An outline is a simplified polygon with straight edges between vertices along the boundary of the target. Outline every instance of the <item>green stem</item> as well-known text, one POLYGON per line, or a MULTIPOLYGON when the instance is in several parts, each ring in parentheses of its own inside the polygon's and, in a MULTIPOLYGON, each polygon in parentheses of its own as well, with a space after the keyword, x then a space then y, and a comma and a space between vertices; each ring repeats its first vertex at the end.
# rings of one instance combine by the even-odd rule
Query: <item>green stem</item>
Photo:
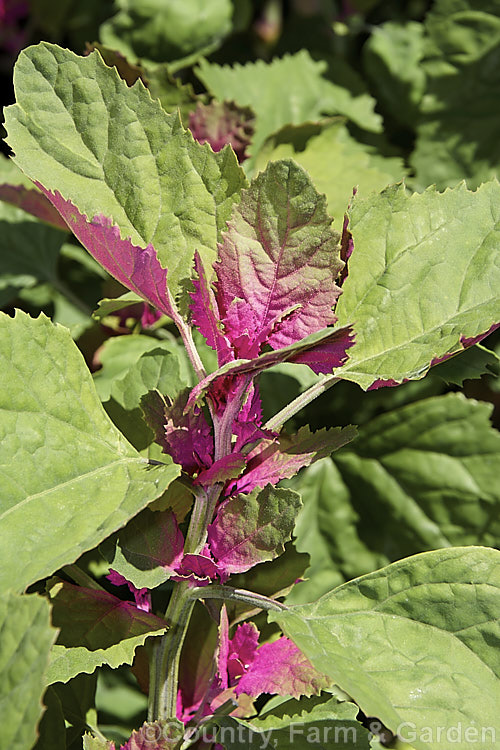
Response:
POLYGON ((294 415, 320 395, 336 384, 340 379, 332 375, 325 375, 316 383, 297 397, 280 411, 266 422, 263 429, 277 431, 294 415))
POLYGON ((290 609, 284 604, 276 601, 260 594, 242 589, 233 588, 229 586, 215 585, 191 589, 190 596, 194 599, 207 599, 212 598, 222 600, 229 600, 242 602, 263 610, 281 611, 290 609))
POLYGON ((76 583, 83 587, 103 591, 106 590, 101 586, 90 576, 78 566, 75 564, 70 564, 63 567, 62 571, 76 583))

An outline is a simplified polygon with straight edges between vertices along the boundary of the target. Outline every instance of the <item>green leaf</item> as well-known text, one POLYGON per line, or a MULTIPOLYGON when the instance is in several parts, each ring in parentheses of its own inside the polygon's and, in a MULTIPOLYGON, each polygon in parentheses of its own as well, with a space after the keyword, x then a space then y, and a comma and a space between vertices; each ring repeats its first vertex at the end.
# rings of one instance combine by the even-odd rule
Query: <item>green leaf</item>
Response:
POLYGON ((365 389, 423 377, 433 361, 460 350, 475 338, 485 334, 500 319, 500 244, 498 240, 500 228, 500 186, 496 180, 483 185, 473 194, 462 185, 438 195, 433 189, 408 197, 403 186, 389 187, 378 196, 354 203, 351 213, 351 227, 355 249, 349 261, 349 273, 336 309, 340 325, 355 321, 356 344, 349 350, 349 360, 336 375, 355 382, 365 389))
POLYGON ((60 699, 52 687, 48 686, 43 699, 45 710, 38 728, 38 739, 32 750, 43 750, 46 748, 53 750, 66 750, 67 746, 66 739, 66 729, 65 720, 60 699))
POLYGON ((368 730, 355 720, 359 708, 351 703, 338 703, 334 697, 320 703, 315 703, 313 699, 287 702, 276 712, 266 713, 262 719, 258 717, 250 721, 231 717, 216 719, 211 725, 218 728, 217 741, 222 743, 226 750, 238 750, 243 746, 253 750, 260 750, 265 747, 274 748, 281 750, 308 750, 312 747, 334 747, 339 750, 366 750, 370 747, 368 730), (288 709, 289 713, 283 713, 288 709))
POLYGON ((326 114, 340 114, 345 115, 363 128, 377 132, 381 131, 381 117, 373 112, 374 101, 367 93, 354 98, 348 90, 329 81, 322 76, 328 65, 324 62, 314 61, 305 49, 294 55, 287 55, 268 64, 261 60, 243 65, 236 63, 234 67, 222 66, 202 60, 196 70, 196 74, 214 97, 220 100, 234 101, 241 106, 249 106, 256 114, 256 123, 251 152, 255 157, 268 136, 288 124, 298 124, 319 119, 326 114))
POLYGON ((500 636, 498 621, 500 610, 500 552, 483 548, 458 548, 425 553, 394 564, 377 572, 343 585, 315 603, 269 615, 304 652, 314 665, 322 669, 355 700, 366 715, 376 716, 391 730, 402 735, 413 727, 417 736, 411 742, 417 750, 451 750, 458 745, 445 731, 438 736, 438 727, 462 726, 464 730, 476 727, 492 739, 500 729, 498 710, 500 698, 500 682, 497 675, 498 656, 494 648, 500 636))
POLYGON ((311 554, 311 566, 306 573, 307 581, 295 587, 288 601, 298 602, 309 601, 346 579, 367 573, 401 557, 441 547, 464 545, 496 545, 499 537, 500 495, 497 478, 500 461, 500 437, 489 422, 491 406, 473 401, 458 394, 449 395, 422 400, 378 417, 361 427, 358 439, 332 456, 333 461, 322 461, 305 471, 292 485, 303 497, 303 505, 295 529, 298 550, 311 554))
POLYGON ((410 160, 416 171, 416 186, 420 189, 434 182, 440 190, 465 178, 472 189, 499 174, 500 160, 500 149, 497 126, 500 115, 500 80, 496 73, 500 65, 500 21, 497 3, 477 3, 470 0, 438 0, 426 20, 426 29, 429 35, 428 51, 423 63, 428 81, 422 104, 422 115, 415 150, 410 160))
POLYGON ((57 266, 60 250, 67 237, 65 233, 41 223, 19 208, 0 202, 0 290, 9 287, 19 287, 32 286, 38 282, 55 282, 57 278, 57 266))
POLYGON ((15 69, 15 88, 18 103, 5 111, 10 145, 16 153, 16 162, 30 178, 39 182, 49 191, 58 191, 90 219, 98 215, 109 217, 119 227, 122 237, 143 248, 152 243, 163 267, 168 268, 168 287, 175 297, 190 276, 194 251, 199 250, 207 269, 215 259, 217 239, 245 182, 245 178, 230 148, 214 154, 208 145, 199 145, 182 126, 177 115, 167 115, 139 81, 130 88, 119 77, 115 69, 107 68, 97 51, 83 58, 53 45, 43 43, 22 52, 15 69))
POLYGON ((131 60, 139 59, 145 63, 175 61, 175 65, 170 66, 172 70, 190 64, 202 54, 208 54, 216 49, 231 30, 232 4, 229 0, 213 0, 208 4, 202 0, 170 0, 167 6, 162 0, 118 0, 119 11, 114 17, 101 26, 100 37, 104 44, 118 50, 131 60))
POLYGON ((418 108, 425 90, 426 76, 421 61, 424 54, 424 25, 413 21, 399 22, 389 21, 381 25, 373 27, 372 33, 363 48, 364 67, 367 75, 373 83, 380 102, 390 116, 400 123, 413 129, 419 113, 418 108))
POLYGON ((42 698, 44 690, 44 678, 47 668, 50 648, 57 634, 50 624, 50 610, 48 602, 44 599, 35 595, 29 596, 20 596, 10 591, 0 598, 0 668, 2 676, 0 691, 0 717, 2 729, 2 746, 6 748, 16 747, 20 750, 30 750, 35 742, 37 725, 42 713, 42 698))
POLYGON ((111 397, 126 409, 130 410, 138 407, 142 397, 151 390, 157 389, 163 394, 174 400, 180 391, 188 385, 180 376, 179 360, 175 346, 165 347, 160 342, 158 347, 144 353, 122 378, 114 380, 111 387, 111 397))
POLYGON ((181 374, 182 382, 189 384, 187 369, 182 360, 179 347, 175 341, 161 341, 153 337, 139 334, 135 335, 111 337, 105 342, 100 352, 100 362, 102 366, 94 375, 94 383, 101 400, 107 401, 116 390, 121 403, 126 386, 130 380, 129 372, 143 369, 144 363, 137 365, 145 353, 158 352, 153 357, 154 362, 161 351, 166 359, 170 364, 177 360, 181 374))
POLYGON ((129 602, 125 602, 104 591, 84 588, 64 583, 53 599, 53 622, 61 629, 57 642, 52 648, 50 664, 46 677, 47 683, 58 682, 65 682, 81 673, 91 674, 98 667, 105 664, 115 668, 125 663, 132 664, 136 648, 144 643, 148 636, 164 634, 167 625, 159 616, 142 611, 129 602))
POLYGON ((494 352, 479 344, 465 350, 464 352, 441 363, 434 368, 432 372, 433 375, 443 379, 445 383, 462 386, 465 380, 473 380, 481 378, 484 375, 496 375, 500 374, 499 366, 500 362, 500 357, 494 352))
POLYGON ((116 312, 135 304, 144 304, 144 300, 140 296, 133 292, 127 292, 116 298, 105 298, 99 301, 97 309, 93 311, 92 316, 95 320, 100 321, 116 312))
POLYGON ((400 181, 404 176, 406 171, 401 159, 394 157, 384 157, 378 154, 374 148, 360 143, 350 136, 346 126, 341 123, 334 123, 325 127, 310 137, 303 143, 302 134, 304 127, 286 128, 270 137, 264 145, 256 160, 256 169, 262 169, 267 162, 281 159, 292 158, 308 172, 317 190, 326 194, 329 214, 334 217, 336 228, 341 229, 343 216, 352 200, 353 188, 357 188, 360 196, 365 198, 372 192, 378 192, 389 184, 400 181))
POLYGON ((68 331, 58 326, 54 327, 44 315, 35 320, 19 311, 14 318, 0 315, 0 357, 2 374, 10 388, 2 391, 1 465, 3 488, 0 511, 0 524, 5 542, 4 561, 0 577, 1 587, 19 590, 73 561, 84 551, 94 547, 163 492, 181 470, 165 458, 165 465, 150 467, 114 427, 102 408, 82 356, 72 341, 68 331))

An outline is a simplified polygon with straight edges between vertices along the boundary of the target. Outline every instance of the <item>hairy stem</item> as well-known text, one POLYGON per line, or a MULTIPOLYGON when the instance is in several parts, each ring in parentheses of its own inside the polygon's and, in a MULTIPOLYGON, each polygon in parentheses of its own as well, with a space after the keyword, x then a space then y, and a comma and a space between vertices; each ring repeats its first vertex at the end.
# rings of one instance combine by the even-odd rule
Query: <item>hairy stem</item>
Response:
POLYGON ((315 384, 301 394, 266 422, 264 429, 278 431, 288 420, 320 395, 336 384, 340 379, 332 375, 325 375, 315 384))

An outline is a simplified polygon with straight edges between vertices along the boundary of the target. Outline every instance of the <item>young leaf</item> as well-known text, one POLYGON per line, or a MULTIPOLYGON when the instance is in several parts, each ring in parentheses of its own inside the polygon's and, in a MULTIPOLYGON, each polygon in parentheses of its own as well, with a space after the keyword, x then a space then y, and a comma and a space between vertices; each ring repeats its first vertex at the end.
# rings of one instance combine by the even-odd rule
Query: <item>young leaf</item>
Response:
POLYGON ((119 533, 114 557, 109 560, 111 567, 139 589, 145 588, 152 589, 164 582, 181 562, 184 548, 184 539, 172 511, 154 512, 147 509, 130 521, 124 529, 119 533))
POLYGON ((303 695, 319 694, 322 689, 328 687, 332 681, 322 673, 317 671, 296 645, 287 638, 282 637, 277 640, 260 646, 250 667, 237 683, 235 691, 237 695, 244 693, 256 698, 263 693, 287 695, 297 698, 303 695))
POLYGON ((401 158, 380 156, 374 147, 363 144, 353 138, 344 124, 336 122, 323 127, 318 127, 316 132, 307 138, 307 126, 287 127, 270 137, 257 158, 257 169, 261 169, 270 161, 292 158, 306 170, 317 190, 326 195, 328 213, 334 217, 334 226, 340 231, 342 219, 352 199, 353 188, 357 187, 358 192, 362 198, 373 192, 378 192, 388 185, 399 181, 405 176, 405 169, 401 158))
POLYGON ((115 668, 124 662, 131 665, 136 647, 142 645, 148 636, 163 634, 166 629, 166 622, 162 618, 139 609, 131 603, 123 601, 105 591, 83 588, 64 582, 53 598, 53 608, 52 619, 55 626, 60 628, 60 633, 51 654, 51 661, 47 676, 47 682, 66 682, 81 672, 90 673, 103 664, 107 664, 115 668))
POLYGON ((36 740, 36 728, 42 712, 42 705, 41 701, 44 690, 44 678, 47 671, 49 652, 57 633, 50 625, 50 610, 47 600, 35 595, 21 596, 11 592, 2 596, 0 600, 0 666, 2 677, 0 688, 0 714, 3 747, 31 748, 36 740))
POLYGON ((389 187, 377 197, 353 203, 350 228, 353 236, 355 249, 349 261, 349 272, 336 310, 340 323, 355 321, 356 344, 351 351, 349 361, 337 374, 341 377, 355 382, 365 389, 423 377, 432 364, 476 342, 500 322, 500 246, 498 242, 500 186, 496 180, 482 185, 474 194, 461 185, 440 195, 431 187, 424 193, 407 196, 403 186, 389 187))
POLYGON ((382 570, 345 584, 315 603, 268 615, 279 623, 317 668, 322 669, 355 700, 366 715, 376 716, 393 732, 401 731, 407 721, 414 727, 417 739, 411 742, 417 750, 450 750, 457 745, 451 735, 437 735, 437 727, 474 726, 486 731, 486 742, 500 730, 498 703, 500 699, 500 682, 495 673, 498 660, 495 650, 489 644, 498 640, 500 552, 482 548, 458 548, 425 553, 394 564, 382 570), (429 606, 429 602, 439 602, 439 606, 429 606), (424 735, 424 727, 432 729, 424 735))
POLYGON ((235 347, 236 357, 247 358, 255 357, 265 343, 276 349, 295 343, 312 333, 323 329, 337 320, 332 310, 340 293, 335 281, 343 265, 339 257, 338 234, 331 230, 331 218, 327 215, 325 197, 318 194, 305 171, 291 160, 269 164, 266 170, 254 179, 249 189, 243 192, 241 202, 233 212, 219 249, 219 259, 215 266, 218 278, 216 296, 226 335, 235 347))
MULTIPOLYGON (((177 115, 167 115, 139 81, 130 88, 119 77, 115 69, 107 68, 97 51, 83 58, 50 44, 43 43, 23 51, 16 65, 15 86, 18 103, 7 110, 6 117, 9 142, 16 154, 16 162, 30 178, 44 186, 49 198, 59 192, 65 201, 70 201, 90 223, 84 227, 86 233, 97 233, 111 240, 112 230, 100 220, 93 224, 94 216, 105 217, 118 227, 119 236, 113 239, 142 248, 153 245, 161 268, 168 268, 169 290, 174 297, 191 273, 194 251, 198 250, 207 269, 215 259, 217 239, 245 182, 245 178, 229 148, 215 155, 209 147, 198 144, 183 128, 177 115)), ((165 291, 164 287, 159 292, 160 299, 165 291)))
POLYGON ((200 143, 208 142, 214 151, 218 152, 227 144, 231 145, 240 163, 247 158, 246 149, 251 142, 254 129, 254 114, 248 107, 239 107, 232 102, 219 102, 214 100, 208 104, 198 103, 195 110, 189 113, 189 128, 196 140, 200 143))
POLYGON ((208 531, 209 546, 220 570, 226 574, 243 572, 261 562, 274 559, 284 551, 284 543, 290 539, 296 516, 300 506, 300 496, 293 491, 274 488, 269 484, 264 490, 256 489, 249 495, 240 495, 230 499, 220 507, 216 517, 208 531))
POLYGON ((35 320, 19 311, 14 318, 0 315, 0 368, 10 387, 2 391, 2 434, 0 458, 3 478, 0 521, 4 543, 4 561, 0 578, 2 588, 21 590, 67 563, 73 562, 83 551, 92 548, 162 493, 181 470, 166 458, 165 465, 150 467, 114 427, 103 410, 82 356, 72 341, 68 331, 59 326, 54 327, 44 315, 35 320))
POLYGON ((355 438, 357 434, 356 430, 352 425, 343 429, 337 428, 326 429, 311 433, 308 427, 304 425, 296 435, 282 434, 278 440, 263 440, 247 456, 248 461, 246 469, 242 477, 235 481, 235 492, 248 492, 256 486, 263 486, 268 483, 275 485, 282 479, 292 477, 302 468, 330 454, 355 438))

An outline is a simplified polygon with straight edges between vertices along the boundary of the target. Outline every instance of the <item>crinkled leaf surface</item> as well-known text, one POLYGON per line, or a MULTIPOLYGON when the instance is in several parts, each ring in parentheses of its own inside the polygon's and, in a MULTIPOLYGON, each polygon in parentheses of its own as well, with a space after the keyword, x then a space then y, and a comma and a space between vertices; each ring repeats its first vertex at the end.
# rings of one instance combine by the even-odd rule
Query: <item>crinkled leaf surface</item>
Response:
POLYGON ((424 193, 407 196, 403 186, 389 187, 378 196, 354 203, 350 223, 355 249, 349 261, 349 273, 336 309, 340 323, 355 321, 356 344, 350 351, 349 361, 337 374, 366 388, 422 377, 435 359, 460 350, 500 322, 500 185, 496 180, 483 185, 474 193, 468 191, 463 184, 440 195, 431 188, 424 193))
POLYGON ((19 311, 14 318, 0 315, 1 369, 9 388, 2 389, 1 452, 2 493, 0 523, 5 542, 1 581, 2 588, 22 589, 75 559, 85 550, 92 548, 162 493, 181 470, 165 458, 165 466, 150 467, 114 427, 102 408, 82 356, 72 341, 68 330, 53 325, 44 315, 35 320, 19 311))
POLYGON ((355 97, 346 89, 327 80, 322 75, 327 67, 325 62, 314 61, 305 49, 293 55, 287 55, 268 64, 261 60, 243 65, 222 66, 202 60, 196 70, 197 75, 214 97, 220 100, 234 101, 241 106, 249 106, 256 114, 255 132, 251 149, 252 156, 256 155, 267 137, 285 125, 317 120, 324 114, 344 114, 363 128, 377 132, 381 130, 381 118, 373 111, 374 101, 367 93, 355 97))
POLYGON ((324 460, 307 469, 291 485, 302 495, 304 504, 295 527, 298 550, 311 554, 311 565, 306 574, 307 581, 294 588, 291 601, 309 601, 347 579, 369 572, 407 555, 443 547, 469 545, 496 546, 500 532, 499 523, 500 494, 497 479, 500 463, 500 437, 489 422, 491 407, 456 394, 449 395, 421 400, 373 419, 361 428, 356 441, 332 455, 332 461, 324 460))
POLYGON ((134 60, 139 59, 148 63, 178 62, 173 67, 183 66, 202 54, 207 54, 217 48, 231 29, 231 20, 233 9, 231 0, 211 0, 210 4, 202 0, 170 0, 167 5, 161 0, 119 0, 117 14, 101 26, 100 37, 105 44, 120 51, 127 57, 134 60))
POLYGON ((316 190, 306 172, 290 159, 269 164, 266 170, 254 179, 249 189, 243 192, 241 202, 234 210, 220 246, 216 270, 218 278, 216 295, 226 335, 235 345, 239 356, 248 358, 257 355, 261 346, 267 343, 274 349, 290 345, 336 321, 332 309, 341 291, 334 283, 343 265, 339 257, 338 234, 331 230, 331 219, 326 212, 326 201, 316 190))
POLYGON ((305 145, 302 138, 308 126, 288 127, 270 137, 262 149, 257 159, 257 169, 261 168, 269 161, 288 158, 292 158, 308 172, 314 185, 319 192, 326 195, 329 214, 334 217, 334 227, 341 231, 343 217, 352 198, 354 187, 362 198, 373 192, 378 192, 388 185, 399 181, 405 176, 405 170, 402 160, 396 157, 385 157, 377 153, 374 148, 360 143, 351 136, 343 123, 332 123, 307 138, 305 145))
POLYGON ((404 722, 414 723, 417 737, 412 743, 417 750, 467 748, 467 742, 457 743, 450 735, 437 737, 437 726, 491 727, 488 738, 500 731, 498 708, 500 697, 500 683, 495 673, 498 657, 491 645, 499 642, 498 618, 500 613, 499 576, 500 552, 484 548, 458 548, 425 553, 394 564, 375 573, 344 585, 312 604, 298 606, 286 612, 270 613, 270 619, 279 623, 317 668, 322 669, 355 700, 366 715, 376 716, 394 732, 404 722), (432 727, 431 740, 422 733, 423 727, 432 727))
POLYGON ((220 569, 227 573, 237 573, 246 571, 254 565, 279 556, 284 550, 283 544, 289 540, 293 529, 295 518, 301 505, 300 496, 291 490, 279 489, 269 485, 262 490, 258 488, 248 495, 240 495, 230 499, 221 506, 215 519, 209 528, 208 537, 210 548, 220 569))
POLYGON ((42 713, 42 698, 44 690, 44 677, 47 670, 50 648, 57 634, 50 624, 50 607, 46 600, 35 595, 21 596, 9 591, 0 598, 0 667, 2 678, 0 689, 0 717, 2 725, 2 747, 23 750, 30 750, 36 739, 36 728, 42 713))
POLYGON ((114 668, 126 662, 131 665, 136 647, 143 644, 148 636, 162 634, 166 629, 166 623, 162 618, 139 609, 131 603, 123 601, 105 591, 83 588, 64 583, 54 597, 52 618, 53 624, 60 628, 60 633, 56 643, 51 652, 51 660, 46 682, 65 682, 81 672, 90 673, 103 664, 107 664, 114 668))
POLYGON ((177 115, 167 115, 139 81, 129 89, 114 69, 107 68, 97 51, 83 58, 53 45, 43 43, 23 51, 16 66, 15 83, 17 102, 6 113, 9 143, 17 154, 16 162, 28 176, 53 193, 57 191, 91 221, 96 216, 104 216, 118 226, 121 237, 142 248, 152 243, 162 267, 168 268, 169 289, 175 296, 183 279, 190 277, 193 254, 197 248, 207 267, 215 260, 218 232, 223 228, 245 179, 230 148, 214 155, 208 146, 197 144, 183 128, 177 115))

